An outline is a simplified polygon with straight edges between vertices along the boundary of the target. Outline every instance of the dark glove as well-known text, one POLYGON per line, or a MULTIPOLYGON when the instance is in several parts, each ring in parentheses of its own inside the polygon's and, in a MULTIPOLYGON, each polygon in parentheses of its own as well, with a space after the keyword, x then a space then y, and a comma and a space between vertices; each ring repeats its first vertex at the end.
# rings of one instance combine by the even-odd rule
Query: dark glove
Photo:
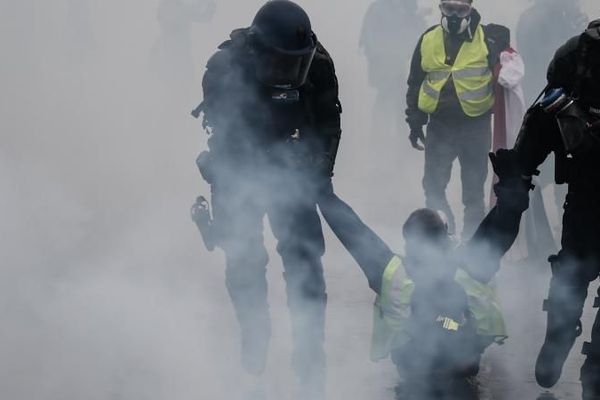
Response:
POLYGON ((524 177, 517 161, 517 153, 513 150, 501 149, 494 153, 489 154, 493 169, 499 180, 494 187, 494 191, 498 200, 498 204, 503 204, 523 211, 527 209, 529 204, 529 191, 534 188, 530 178, 524 177))
POLYGON ((508 187, 520 186, 524 187, 528 190, 531 189, 531 179, 524 177, 518 162, 517 153, 513 150, 500 149, 495 153, 490 153, 489 155, 493 170, 499 180, 499 184, 503 186, 510 186, 508 187))
POLYGON ((410 136, 409 134, 409 139, 413 148, 417 150, 422 151, 426 148, 424 147, 425 143, 425 135, 423 131, 423 127, 422 127, 415 129, 411 129, 410 136), (421 145, 420 143, 419 145, 419 141, 423 144, 421 145))

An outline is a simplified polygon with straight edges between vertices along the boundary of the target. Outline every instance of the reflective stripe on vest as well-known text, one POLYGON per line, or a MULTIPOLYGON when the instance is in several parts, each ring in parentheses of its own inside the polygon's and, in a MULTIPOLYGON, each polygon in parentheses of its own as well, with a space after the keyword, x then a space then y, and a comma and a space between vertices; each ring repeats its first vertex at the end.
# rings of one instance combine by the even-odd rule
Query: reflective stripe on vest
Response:
POLYGON ((468 305, 470 312, 475 320, 477 334, 482 336, 493 337, 496 342, 500 344, 504 342, 508 336, 505 323, 497 294, 494 288, 488 284, 485 284, 472 278, 464 269, 458 269, 455 279, 465 290, 468 298, 468 305))
POLYGON ((442 27, 438 27, 424 35, 421 46, 422 62, 422 68, 427 74, 422 84, 419 96, 419 110, 432 115, 437 110, 441 93, 451 76, 462 108, 467 116, 476 117, 484 114, 492 108, 495 102, 493 75, 489 67, 488 58, 489 51, 485 39, 484 29, 479 25, 472 41, 464 41, 453 66, 446 64, 446 53, 444 41, 444 32, 442 27))
POLYGON ((384 271, 381 294, 376 299, 373 316, 373 333, 371 347, 371 360, 376 361, 389 357, 391 349, 405 345, 408 341, 408 320, 410 316, 410 304, 415 284, 407 277, 400 257, 394 256, 390 261, 384 271))
MULTIPOLYGON (((402 347, 410 340, 408 323, 411 313, 411 300, 414 289, 414 282, 408 278, 400 257, 395 255, 388 264, 383 275, 381 295, 377 297, 374 307, 373 324, 373 333, 371 349, 371 358, 375 361, 387 358, 392 349, 402 347)), ((505 323, 495 291, 491 286, 475 280, 463 269, 458 269, 455 278, 456 282, 464 289, 468 299, 468 307, 475 323, 477 334, 483 336, 491 338, 498 343, 502 343, 507 337, 505 323)), ((453 331, 459 329, 460 323, 441 316, 444 329, 453 331)))

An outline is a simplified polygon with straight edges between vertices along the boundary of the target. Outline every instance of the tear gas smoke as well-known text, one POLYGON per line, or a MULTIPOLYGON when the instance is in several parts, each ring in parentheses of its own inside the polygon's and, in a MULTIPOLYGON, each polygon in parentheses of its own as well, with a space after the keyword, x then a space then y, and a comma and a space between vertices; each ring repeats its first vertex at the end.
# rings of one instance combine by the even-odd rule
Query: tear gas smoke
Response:
MULTIPOLYGON (((0 108, 1 239, 0 292, 0 397, 13 400, 116 399, 228 399, 239 394, 238 328, 224 285, 224 260, 221 252, 207 254, 188 215, 189 206, 198 193, 209 193, 194 166, 196 155, 206 147, 206 137, 188 113, 201 98, 200 81, 207 59, 234 28, 248 25, 262 1, 218 0, 215 12, 206 1, 157 1, 22 0, 0 2, 1 49, 0 80, 3 91, 0 108)), ((390 243, 402 247, 401 226, 411 211, 422 206, 421 174, 422 158, 409 148, 403 123, 397 132, 382 132, 395 116, 372 131, 371 120, 376 92, 368 87, 367 63, 359 51, 360 28, 369 2, 305 0, 300 2, 312 17, 314 29, 333 57, 340 80, 344 130, 334 183, 338 192, 390 243)), ((397 376, 391 363, 371 364, 368 359, 372 296, 360 271, 327 230, 324 262, 329 298, 327 316, 328 398, 392 398, 397 376)), ((510 344, 492 351, 482 373, 482 398, 515 398, 515 393, 538 394, 531 377, 535 355, 543 333, 543 315, 539 309, 548 281, 548 267, 506 265, 497 278, 511 332, 510 344)), ((294 380, 289 366, 291 337, 280 262, 274 251, 274 239, 267 229, 266 245, 271 257, 268 274, 273 333, 267 377, 272 398, 288 399, 294 380)), ((503 3, 475 1, 486 22, 498 22, 514 28, 519 15, 529 4, 513 0, 503 3)), ((575 368, 569 368, 557 392, 567 397, 577 390, 575 368)), ((420 1, 419 6, 433 10, 424 17, 429 24, 438 23, 437 3, 420 1)), ((454 207, 459 203, 459 189, 453 180, 449 193, 454 207)), ((581 3, 588 14, 597 16, 597 6, 590 0, 581 3)), ((395 39, 409 50, 417 34, 395 39)), ((391 94, 404 98, 402 89, 391 94)), ((574 353, 573 366, 581 359, 574 353)))

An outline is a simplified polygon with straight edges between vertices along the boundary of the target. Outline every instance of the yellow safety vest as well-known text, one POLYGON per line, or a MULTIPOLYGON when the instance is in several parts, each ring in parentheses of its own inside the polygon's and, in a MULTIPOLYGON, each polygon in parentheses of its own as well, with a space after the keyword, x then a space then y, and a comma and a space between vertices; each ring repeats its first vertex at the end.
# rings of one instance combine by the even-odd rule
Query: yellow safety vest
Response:
POLYGON ((441 93, 451 76, 462 108, 465 114, 470 117, 478 117, 491 110, 495 102, 493 74, 490 69, 488 60, 489 50, 485 41, 485 33, 480 24, 475 33, 472 41, 465 41, 462 45, 453 66, 446 64, 446 54, 443 28, 439 26, 424 35, 421 46, 422 62, 422 68, 427 74, 421 86, 418 105, 420 110, 428 114, 433 114, 438 108, 441 93))
MULTIPOLYGON (((411 311, 410 304, 415 285, 413 281, 407 276, 400 256, 394 256, 384 271, 381 294, 377 296, 374 307, 372 344, 371 345, 371 360, 376 361, 388 358, 392 349, 402 347, 410 341, 409 322, 411 311)), ((467 295, 469 311, 473 317, 478 335, 492 338, 495 342, 501 344, 508 337, 499 302, 494 288, 473 279, 462 269, 458 269, 455 278, 456 282, 464 288, 467 295)), ((446 318, 442 321, 444 328, 451 330, 458 330, 459 323, 446 318)))

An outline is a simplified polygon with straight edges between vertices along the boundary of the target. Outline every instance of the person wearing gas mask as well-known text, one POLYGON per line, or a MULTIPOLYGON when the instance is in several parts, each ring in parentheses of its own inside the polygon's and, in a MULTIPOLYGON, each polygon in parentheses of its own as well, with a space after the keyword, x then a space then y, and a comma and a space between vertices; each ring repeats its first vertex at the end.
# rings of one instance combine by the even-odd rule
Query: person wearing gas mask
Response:
POLYGON ((396 254, 368 227, 362 222, 357 214, 333 192, 325 193, 318 203, 321 212, 335 234, 357 262, 366 276, 370 287, 377 295, 374 311, 374 324, 371 356, 374 361, 391 357, 405 381, 405 396, 426 396, 417 398, 446 398, 443 393, 460 393, 460 383, 478 373, 481 356, 487 347, 494 343, 502 343, 507 337, 503 316, 491 280, 500 266, 500 260, 513 243, 518 233, 521 216, 528 205, 530 181, 522 179, 518 168, 514 167, 513 154, 506 150, 501 150, 491 155, 492 163, 500 181, 495 185, 497 204, 479 226, 472 239, 457 247, 449 234, 447 224, 440 212, 429 209, 417 210, 410 215, 403 227, 405 250, 403 255, 396 254))
MULTIPOLYGON (((550 153, 554 153, 556 161, 556 182, 568 184, 567 200, 564 206, 562 248, 557 256, 551 257, 552 275, 548 297, 544 304, 544 309, 547 313, 547 327, 545 340, 536 362, 536 379, 541 386, 548 388, 554 386, 560 378, 565 361, 582 329, 581 318, 590 283, 599 277, 600 267, 600 20, 593 21, 584 33, 574 37, 557 50, 548 70, 548 88, 542 101, 530 109, 526 117, 519 137, 513 150, 523 175, 530 176, 537 174, 537 168, 543 163, 550 153)), ((593 325, 591 342, 585 343, 583 350, 586 359, 581 371, 584 400, 600 398, 600 311, 593 325)), ((594 304, 597 309, 600 305, 600 292, 594 304)))
POLYGON ((465 207, 463 237, 469 238, 484 215, 484 185, 488 171, 487 154, 491 146, 491 114, 495 103, 494 88, 495 78, 493 72, 507 41, 503 38, 510 35, 507 28, 497 25, 482 25, 480 15, 472 4, 472 0, 441 0, 440 7, 442 16, 440 24, 429 29, 420 39, 413 55, 408 83, 406 120, 410 128, 409 140, 414 148, 425 152, 425 169, 423 181, 427 207, 444 212, 448 217, 451 231, 455 231, 455 221, 445 193, 449 181, 454 160, 458 158, 461 166, 462 200, 465 207), (423 126, 427 124, 427 137, 424 132, 423 126))
POLYGON ((208 141, 209 151, 201 154, 197 161, 200 171, 212 189, 212 218, 202 198, 192 207, 192 216, 199 225, 209 249, 219 245, 226 254, 226 283, 241 329, 242 366, 250 375, 261 376, 266 367, 270 333, 266 272, 268 257, 263 241, 263 217, 267 215, 283 262, 292 327, 293 341, 292 364, 299 379, 302 399, 322 398, 325 378, 324 326, 327 295, 321 259, 325 249, 321 224, 316 205, 318 194, 330 184, 341 134, 340 121, 341 107, 338 97, 338 84, 332 59, 313 31, 309 17, 301 7, 289 0, 273 0, 266 3, 257 13, 250 27, 234 30, 229 38, 209 60, 203 80, 204 100, 194 114, 203 113, 203 124, 210 134, 208 141))

